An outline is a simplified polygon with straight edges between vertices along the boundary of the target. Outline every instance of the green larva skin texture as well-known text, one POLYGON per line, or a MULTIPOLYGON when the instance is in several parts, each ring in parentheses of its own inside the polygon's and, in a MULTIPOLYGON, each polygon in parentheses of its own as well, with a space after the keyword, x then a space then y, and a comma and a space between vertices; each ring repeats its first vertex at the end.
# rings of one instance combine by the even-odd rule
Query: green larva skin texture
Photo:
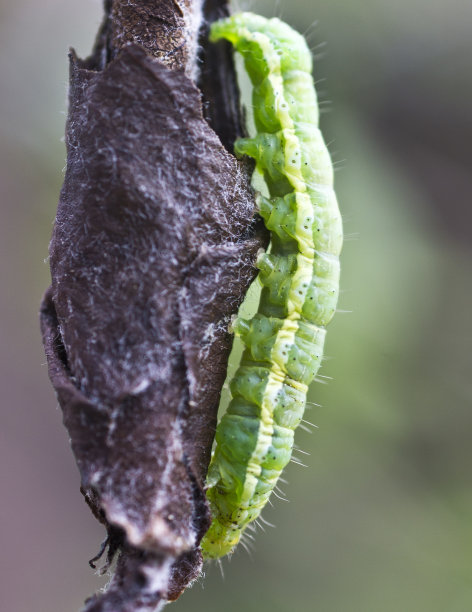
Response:
POLYGON ((209 470, 207 495, 211 508, 213 521, 201 544, 204 558, 218 558, 232 552, 247 524, 259 516, 292 452, 294 431, 303 417, 308 386, 317 373, 322 357, 326 326, 335 312, 339 285, 339 256, 342 244, 342 223, 333 186, 333 171, 330 157, 318 127, 318 106, 311 72, 312 66, 311 54, 302 36, 277 18, 269 19, 250 13, 240 13, 212 24, 210 36, 212 41, 227 39, 241 55, 252 86, 252 101, 256 136, 235 141, 235 153, 252 157, 256 163, 255 172, 264 177, 270 197, 258 196, 259 212, 271 234, 270 253, 261 254, 257 263, 262 290, 258 311, 251 320, 237 319, 233 327, 245 345, 240 365, 230 385, 232 400, 216 431, 216 444, 209 470))

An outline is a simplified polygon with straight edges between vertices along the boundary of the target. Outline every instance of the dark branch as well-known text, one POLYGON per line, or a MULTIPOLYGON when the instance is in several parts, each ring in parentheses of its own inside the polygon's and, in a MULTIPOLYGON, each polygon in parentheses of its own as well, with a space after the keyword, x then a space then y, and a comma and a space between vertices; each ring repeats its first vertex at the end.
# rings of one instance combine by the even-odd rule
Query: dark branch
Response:
MULTIPOLYGON (((105 18, 92 56, 83 62, 71 54, 69 113, 66 133, 67 167, 50 248, 52 281, 41 308, 41 321, 51 380, 57 392, 80 471, 84 496, 95 515, 108 529, 108 563, 119 550, 116 572, 107 592, 88 601, 86 611, 151 612, 159 603, 174 599, 200 574, 202 560, 198 545, 210 522, 204 487, 219 400, 231 344, 228 325, 255 274, 254 260, 266 237, 254 220, 254 205, 246 168, 234 159, 202 116, 201 94, 190 77, 197 77, 195 4, 189 0, 127 2, 107 0, 105 18)), ((220 47, 215 56, 205 48, 205 63, 216 66, 220 57, 226 57, 220 71, 201 73, 210 109, 207 114, 228 143, 240 128, 236 105, 225 111, 215 101, 216 91, 229 91, 235 84, 225 48, 220 47)), ((226 4, 213 1, 206 7, 212 15, 226 4)))

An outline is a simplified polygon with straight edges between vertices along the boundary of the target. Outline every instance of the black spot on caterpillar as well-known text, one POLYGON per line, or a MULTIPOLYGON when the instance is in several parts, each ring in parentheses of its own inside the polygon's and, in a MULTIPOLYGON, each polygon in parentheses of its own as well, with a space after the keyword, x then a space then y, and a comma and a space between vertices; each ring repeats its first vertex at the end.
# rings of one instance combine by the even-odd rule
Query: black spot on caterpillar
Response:
POLYGON ((251 320, 237 319, 233 329, 246 345, 239 366, 230 385, 232 400, 216 431, 216 446, 209 469, 207 494, 213 517, 212 523, 201 544, 204 558, 218 558, 232 551, 246 526, 259 516, 292 452, 294 431, 302 419, 308 386, 317 373, 322 357, 326 326, 336 310, 340 274, 339 257, 342 244, 342 223, 333 186, 333 170, 330 157, 318 126, 318 107, 312 76, 312 61, 310 52, 303 37, 279 19, 269 19, 250 13, 239 13, 212 24, 210 40, 227 39, 241 55, 252 86, 252 104, 255 135, 235 141, 235 153, 252 157, 256 163, 253 180, 264 180, 266 195, 258 195, 259 212, 271 234, 270 253, 261 254, 257 263, 262 290, 258 311, 251 320))

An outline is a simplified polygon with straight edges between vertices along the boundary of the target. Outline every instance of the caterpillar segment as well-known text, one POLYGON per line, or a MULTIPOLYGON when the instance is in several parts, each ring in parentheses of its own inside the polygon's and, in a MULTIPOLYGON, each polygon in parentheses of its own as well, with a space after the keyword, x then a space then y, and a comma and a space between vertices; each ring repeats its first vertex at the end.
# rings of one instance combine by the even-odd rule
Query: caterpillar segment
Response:
POLYGON ((210 35, 212 41, 227 39, 241 55, 252 86, 252 100, 256 133, 254 137, 239 139, 235 144, 235 154, 251 156, 256 162, 255 172, 263 175, 270 197, 258 196, 259 212, 271 234, 270 253, 261 254, 257 263, 262 290, 257 313, 251 320, 237 319, 233 327, 245 345, 240 364, 230 384, 231 402, 216 431, 216 443, 207 478, 207 495, 212 513, 212 523, 201 544, 203 554, 206 559, 218 558, 232 552, 247 525, 256 519, 267 502, 282 471, 291 458, 295 430, 303 417, 308 387, 318 371, 322 357, 326 326, 335 312, 339 282, 339 256, 342 244, 342 223, 333 186, 333 171, 330 157, 318 126, 318 108, 312 76, 312 61, 310 52, 303 37, 279 19, 269 19, 250 13, 239 13, 212 24, 210 35))

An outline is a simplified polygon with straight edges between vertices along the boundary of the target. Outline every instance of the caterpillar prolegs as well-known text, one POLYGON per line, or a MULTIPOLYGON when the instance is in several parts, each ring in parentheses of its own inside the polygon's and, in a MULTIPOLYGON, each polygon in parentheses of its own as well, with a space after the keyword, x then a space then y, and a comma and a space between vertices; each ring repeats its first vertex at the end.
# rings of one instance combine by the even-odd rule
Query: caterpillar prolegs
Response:
POLYGON ((312 76, 312 61, 310 52, 303 37, 279 19, 269 19, 250 13, 240 13, 214 23, 209 36, 212 41, 227 39, 241 55, 252 86, 252 103, 256 133, 254 137, 240 139, 235 142, 235 154, 251 156, 256 162, 255 173, 264 178, 269 197, 258 195, 259 212, 271 234, 270 253, 261 254, 257 262, 262 289, 258 311, 251 320, 236 319, 234 332, 241 337, 245 347, 239 367, 230 385, 232 400, 216 431, 216 445, 209 470, 207 496, 212 510, 212 523, 201 544, 204 558, 218 558, 232 551, 246 526, 259 516, 292 452, 294 431, 303 416, 308 386, 317 373, 322 356, 326 326, 335 312, 339 282, 339 256, 342 244, 342 223, 333 186, 333 170, 331 160, 318 126, 318 107, 312 76))

